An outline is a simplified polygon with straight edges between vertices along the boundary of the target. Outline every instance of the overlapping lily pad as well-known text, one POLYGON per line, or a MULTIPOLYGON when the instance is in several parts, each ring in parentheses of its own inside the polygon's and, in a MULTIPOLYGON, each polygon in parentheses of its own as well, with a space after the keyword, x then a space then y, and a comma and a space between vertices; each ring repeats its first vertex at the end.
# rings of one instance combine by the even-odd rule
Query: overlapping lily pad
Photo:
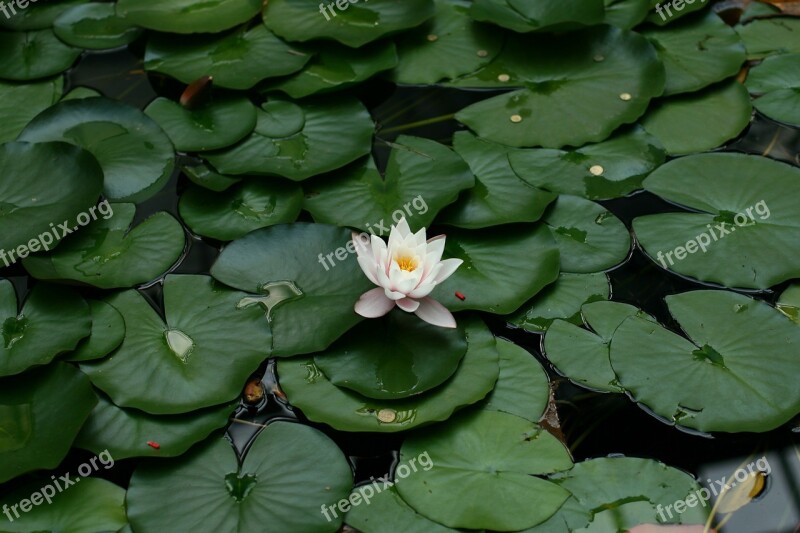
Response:
POLYGON ((346 523, 364 533, 396 533, 399 529, 405 533, 452 533, 454 530, 428 519, 414 511, 400 496, 394 486, 384 489, 382 482, 374 482, 354 489, 350 496, 359 495, 360 500, 369 504, 353 506, 348 512, 345 518, 346 523))
POLYGON ((673 23, 686 16, 694 12, 701 10, 711 4, 703 0, 695 2, 691 2, 687 1, 682 3, 672 2, 666 2, 658 0, 650 0, 650 4, 653 9, 647 19, 648 22, 661 26, 673 23))
POLYGON ((50 28, 57 17, 63 12, 74 6, 88 2, 91 0, 58 0, 56 1, 47 1, 29 2, 27 7, 23 9, 15 4, 9 6, 7 9, 9 16, 0 18, 0 27, 10 30, 20 31, 25 30, 37 30, 50 28))
POLYGON ((631 29, 643 21, 648 15, 653 6, 658 0, 643 1, 639 0, 605 0, 605 17, 604 22, 624 29, 631 29))
POLYGON ((512 414, 534 422, 539 420, 548 403, 550 390, 547 373, 534 356, 524 349, 509 341, 502 339, 497 339, 497 348, 499 355, 500 374, 496 385, 481 408, 488 411, 498 411, 512 414))
POLYGON ((261 0, 210 0, 199 3, 193 0, 172 0, 168 2, 157 0, 119 0, 116 6, 117 14, 132 23, 145 28, 165 32, 184 34, 191 33, 216 33, 248 21, 257 14, 261 6, 261 0))
POLYGON ((573 0, 569 2, 548 1, 532 2, 524 0, 475 0, 470 7, 470 15, 476 20, 494 23, 517 32, 527 32, 543 30, 550 31, 561 31, 572 28, 597 24, 604 20, 604 0, 573 0))
POLYGON ((66 10, 54 21, 53 30, 58 38, 70 45, 81 48, 102 50, 124 46, 134 41, 144 32, 129 21, 116 14, 115 4, 108 3, 88 3, 78 5, 66 10))
POLYGON ((235 176, 226 176, 212 170, 207 164, 201 163, 199 164, 185 165, 182 169, 185 175, 194 183, 206 189, 217 192, 225 191, 232 186, 240 182, 243 178, 235 176))
POLYGON ((50 77, 69 69, 81 53, 81 49, 69 46, 56 37, 51 29, 43 29, 26 32, 0 32, 0 47, 3 51, 0 61, 0 78, 7 80, 27 81, 50 77))
POLYGON ((28 272, 36 278, 50 280, 71 280, 101 288, 112 288, 129 287, 150 281, 160 276, 172 267, 183 252, 185 244, 185 234, 179 222, 166 212, 158 212, 131 230, 136 210, 134 204, 109 204, 110 208, 107 213, 74 235, 69 236, 56 250, 48 254, 40 254, 23 259, 23 264, 28 272))
POLYGON ((769 57, 760 64, 750 70, 746 81, 746 85, 750 93, 761 95, 753 102, 757 110, 772 119, 800 127, 800 72, 800 53, 769 57))
POLYGON ((91 316, 91 334, 79 343, 76 349, 69 354, 68 360, 73 362, 99 359, 109 354, 121 344, 125 335, 125 326, 123 317, 114 307, 107 303, 97 300, 88 300, 91 316))
POLYGON ((80 366, 96 386, 108 394, 117 406, 139 409, 151 414, 180 414, 229 401, 239 394, 247 378, 269 354, 270 331, 262 310, 255 306, 247 306, 248 295, 219 286, 213 279, 205 276, 173 275, 164 280, 164 303, 166 320, 162 319, 156 311, 138 291, 130 290, 113 295, 108 301, 124 316, 126 328, 125 340, 112 357, 101 361, 84 363, 80 366))
POLYGON ((780 17, 761 20, 754 20, 746 24, 736 26, 735 29, 744 42, 749 59, 761 59, 769 55, 800 52, 800 18, 780 17))
POLYGON ((354 480, 347 461, 336 444, 319 431, 304 425, 279 421, 271 424, 259 435, 248 451, 240 465, 233 447, 226 439, 213 439, 197 447, 181 459, 166 466, 157 461, 140 466, 133 475, 127 497, 129 520, 137 532, 146 533, 162 531, 165 521, 184 531, 258 531, 267 526, 277 531, 302 531, 310 533, 334 533, 341 525, 341 516, 328 521, 319 509, 334 505, 342 498, 348 497, 354 480), (316 468, 308 468, 309 461, 314 461, 316 468), (186 485, 186 479, 192 479, 191 488, 186 485))
POLYGON ((800 325, 800 284, 794 283, 782 292, 776 304, 776 308, 787 316, 794 322, 800 325))
POLYGON ((63 77, 59 76, 55 78, 32 83, 0 83, 0 111, 3 117, 3 123, 0 129, 0 142, 4 143, 15 139, 28 123, 43 110, 58 102, 61 97, 63 89, 63 77))

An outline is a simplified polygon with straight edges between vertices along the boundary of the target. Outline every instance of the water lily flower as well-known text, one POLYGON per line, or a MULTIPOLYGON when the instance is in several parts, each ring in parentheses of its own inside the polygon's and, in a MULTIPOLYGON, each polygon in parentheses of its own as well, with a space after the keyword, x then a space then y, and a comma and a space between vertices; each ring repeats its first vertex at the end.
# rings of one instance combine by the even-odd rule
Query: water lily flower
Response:
POLYGON ((443 305, 428 296, 438 284, 447 279, 464 262, 460 259, 441 260, 445 244, 445 236, 441 235, 427 240, 425 228, 420 229, 416 234, 412 234, 407 221, 403 218, 391 228, 388 244, 374 234, 367 243, 360 240, 354 231, 353 238, 359 264, 366 275, 377 287, 363 294, 355 305, 355 312, 370 319, 386 315, 395 305, 404 311, 413 313, 426 322, 441 327, 456 328, 455 318, 443 305))

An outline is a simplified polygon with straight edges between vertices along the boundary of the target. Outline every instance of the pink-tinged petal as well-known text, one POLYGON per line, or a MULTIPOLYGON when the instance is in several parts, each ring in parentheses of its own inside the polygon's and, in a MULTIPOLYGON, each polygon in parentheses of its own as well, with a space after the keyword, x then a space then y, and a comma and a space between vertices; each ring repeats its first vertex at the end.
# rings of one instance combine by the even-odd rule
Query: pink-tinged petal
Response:
POLYGON ((377 278, 377 266, 371 256, 367 257, 363 256, 358 256, 357 260, 362 270, 370 281, 374 284, 381 286, 377 278))
POLYGON ((422 281, 411 291, 406 294, 412 298, 419 299, 427 296, 436 288, 436 284, 431 277, 427 279, 422 281))
POLYGON ((445 246, 445 235, 440 235, 429 240, 426 245, 426 253, 424 261, 424 272, 423 277, 429 276, 434 267, 440 262, 445 246))
POLYGON ((351 238, 358 257, 373 257, 372 247, 368 234, 360 234, 354 231, 351 234, 351 238), (366 243, 360 237, 360 235, 367 235, 366 243))
POLYGON ((418 271, 411 272, 401 271, 401 274, 395 284, 394 290, 407 294, 416 288, 420 281, 421 271, 417 270, 418 271))
POLYGON ((393 228, 396 228, 396 231, 399 232, 401 238, 405 239, 411 232, 410 228, 404 216, 393 228))
POLYGON ((420 304, 419 302, 413 299, 409 298, 404 298, 396 302, 398 307, 404 311, 411 313, 415 312, 419 308, 420 304))
POLYGON ((388 289, 384 288, 384 293, 386 297, 393 301, 396 301, 406 297, 406 294, 388 289))
POLYGON ((415 241, 418 246, 422 245, 426 243, 426 230, 423 226, 416 234, 414 234, 415 241))
POLYGON ((439 263, 441 265, 441 269, 436 275, 434 279, 435 283, 440 283, 448 278, 463 264, 463 260, 454 258, 450 259, 447 259, 439 263))
POLYGON ((448 328, 456 328, 456 322, 452 314, 441 304, 432 298, 426 297, 419 301, 420 304, 415 314, 424 321, 436 326, 448 328))
POLYGON ((395 302, 385 296, 383 288, 375 288, 361 295, 355 306, 355 312, 367 318, 377 318, 385 315, 394 307, 395 302))
POLYGON ((387 249, 386 243, 379 237, 372 235, 371 238, 371 247, 374 260, 381 266, 381 257, 384 256, 387 249))

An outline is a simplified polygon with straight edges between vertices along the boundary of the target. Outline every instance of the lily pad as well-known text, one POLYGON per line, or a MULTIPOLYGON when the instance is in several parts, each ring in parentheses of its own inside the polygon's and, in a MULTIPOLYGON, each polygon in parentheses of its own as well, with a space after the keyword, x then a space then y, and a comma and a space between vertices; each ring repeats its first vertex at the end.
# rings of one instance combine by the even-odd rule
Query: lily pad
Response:
POLYGON ((17 476, 38 469, 51 469, 57 467, 67 454, 75 437, 97 402, 88 377, 70 365, 57 362, 42 368, 30 371, 22 375, 0 380, 0 484, 17 476))
POLYGON ((470 7, 470 14, 475 20, 493 23, 517 32, 528 32, 544 30, 549 31, 558 31, 601 23, 604 18, 604 0, 592 0, 550 1, 532 2, 524 0, 475 0, 470 7))
POLYGON ((472 309, 501 314, 511 313, 557 278, 559 270, 559 253, 552 236, 544 224, 519 224, 505 227, 502 234, 490 229, 472 231, 452 230, 447 234, 444 257, 461 259, 465 262, 454 274, 435 288, 431 296, 452 311, 472 309), (464 296, 464 301, 457 297, 456 292, 464 296))
POLYGON ((157 123, 169 136, 177 150, 186 152, 203 151, 225 148, 234 144, 246 137, 254 130, 256 123, 256 107, 244 96, 216 98, 207 104, 195 109, 188 109, 173 101, 162 97, 156 99, 145 109, 145 113, 157 123))
POLYGON ((447 382, 432 390, 417 396, 400 400, 375 400, 366 398, 352 391, 337 387, 328 380, 310 357, 286 359, 279 360, 277 368, 279 383, 292 405, 300 409, 309 420, 327 424, 338 430, 361 432, 398 432, 448 419, 455 410, 483 399, 494 387, 499 373, 497 352, 494 338, 486 326, 476 317, 460 318, 467 336, 468 349, 457 371, 447 382))
POLYGON ((112 306, 102 301, 96 300, 88 300, 92 320, 90 336, 84 339, 78 344, 77 348, 70 353, 67 359, 72 362, 93 360, 103 358, 117 348, 123 341, 125 334, 125 324, 122 315, 112 306))
POLYGON ((580 309, 583 304, 595 301, 606 300, 610 297, 610 290, 609 281, 604 273, 577 274, 562 272, 556 282, 546 288, 530 301, 513 314, 507 317, 507 321, 511 324, 529 331, 538 332, 545 332, 555 319, 563 319, 574 324, 580 324, 580 309))
POLYGON ((641 0, 605 0, 605 17, 604 22, 624 29, 632 29, 646 19, 650 11, 654 5, 658 0, 643 1, 641 0))
POLYGON ((41 284, 35 286, 19 311, 13 286, 6 280, 0 280, 0 319, 2 323, 3 344, 0 344, 0 376, 16 375, 31 367, 47 364, 60 354, 75 349, 79 341, 90 334, 92 323, 89 307, 83 298, 71 289, 41 284))
POLYGON ((453 533, 453 529, 444 526, 428 519, 414 511, 399 495, 395 486, 383 488, 383 482, 375 482, 353 489, 350 497, 354 498, 357 493, 358 498, 367 504, 352 506, 345 516, 345 522, 363 533, 395 533, 399 530, 405 533, 453 533))
POLYGON ((355 2, 321 5, 315 0, 272 0, 265 5, 263 12, 263 20, 265 25, 278 35, 290 41, 307 41, 317 39, 333 39, 353 48, 359 48, 386 35, 418 26, 435 14, 434 0, 406 0, 402 3, 394 2, 355 2))
POLYGON ((552 231, 560 252, 561 272, 589 273, 607 270, 624 261, 630 252, 631 238, 627 228, 618 218, 599 204, 575 196, 561 195, 551 207, 543 219, 552 231))
POLYGON ((738 25, 734 28, 743 40, 747 51, 747 59, 761 59, 770 55, 800 52, 800 19, 789 17, 777 17, 779 18, 757 19, 743 25, 738 25))
POLYGON ((509 156, 518 150, 486 141, 468 132, 457 132, 454 136, 453 144, 455 150, 469 165, 475 177, 475 186, 463 192, 457 201, 444 209, 438 218, 437 222, 465 228, 480 228, 515 222, 534 222, 540 219, 546 208, 556 197, 556 195, 527 184, 516 175, 509 164, 509 156))
POLYGON ((497 339, 497 348, 499 355, 500 373, 497 384, 482 406, 483 410, 509 413, 534 422, 540 419, 548 404, 550 391, 547 373, 534 356, 524 349, 509 341, 502 339, 497 339))
POLYGON ((650 0, 651 7, 655 8, 655 11, 651 12, 646 21, 661 26, 671 24, 692 13, 701 10, 711 4, 703 0, 692 2, 687 1, 679 4, 673 1, 655 0, 650 0))
POLYGON ((58 102, 63 92, 63 77, 59 76, 55 78, 32 83, 0 83, 0 111, 3 117, 3 124, 0 130, 0 144, 14 140, 29 122, 42 111, 58 102))
POLYGON ((276 99, 264 104, 258 113, 255 131, 238 145, 225 150, 204 154, 205 158, 221 173, 232 175, 250 174, 257 175, 277 175, 298 181, 339 168, 370 152, 374 125, 366 108, 356 98, 348 97, 331 97, 297 104, 276 99))
POLYGON ((169 139, 157 124, 137 109, 113 100, 100 97, 63 101, 40 114, 20 133, 19 140, 31 142, 62 141, 83 147, 97 158, 104 173, 104 195, 111 200, 139 202, 150 197, 162 188, 171 176, 175 162, 174 150, 169 139))
POLYGON ((95 3, 87 3, 78 5, 66 10, 57 17, 53 24, 53 30, 57 37, 69 45, 84 49, 103 50, 124 46, 135 41, 144 31, 116 13, 115 4, 95 3))
POLYGON ((254 230, 276 224, 293 222, 300 213, 303 199, 302 190, 294 183, 277 180, 271 180, 267 182, 248 180, 221 193, 217 193, 200 187, 191 187, 182 196, 179 206, 181 216, 192 231, 200 235, 223 241, 230 241, 241 237, 254 230))
POLYGON ((314 362, 332 384, 352 390, 368 398, 382 400, 401 399, 428 391, 442 384, 455 373, 467 349, 467 343, 463 329, 448 329, 430 325, 412 314, 396 309, 381 319, 365 321, 355 327, 329 349, 315 355, 314 362))
POLYGON ((201 163, 194 165, 186 165, 182 167, 184 174, 194 183, 204 188, 212 191, 221 192, 242 181, 242 177, 226 176, 218 173, 213 170, 206 164, 201 163))
POLYGON ((134 204, 109 204, 110 208, 107 214, 64 241, 58 249, 46 255, 41 254, 22 260, 27 272, 38 279, 55 280, 71 280, 101 288, 116 288, 129 287, 151 281, 169 270, 183 253, 185 244, 185 234, 179 222, 166 212, 159 212, 145 220, 135 228, 131 229, 136 210, 134 204))
POLYGON ((715 13, 709 12, 702 16, 689 18, 665 28, 645 30, 641 33, 653 43, 666 69, 666 83, 664 95, 671 95, 699 90, 711 84, 737 74, 745 61, 745 48, 737 33, 715 13))
POLYGON ((696 93, 671 97, 660 101, 646 114, 641 123, 645 130, 660 141, 669 155, 683 155, 711 150, 738 136, 750 123, 752 112, 752 105, 748 94, 744 86, 736 81, 719 84, 696 93), (706 127, 709 124, 714 124, 713 128, 706 127))
MULTIPOLYGON (((508 87, 525 87, 519 90, 495 96, 461 110, 455 117, 485 139, 515 147, 538 146, 557 148, 567 145, 576 146, 604 140, 620 125, 636 121, 645 111, 651 99, 661 94, 664 87, 664 69, 653 48, 645 38, 636 33, 602 25, 583 30, 557 35, 532 35, 509 41, 506 53, 499 55, 496 61, 474 75, 483 85, 499 83, 508 87), (501 65, 506 72, 495 74, 501 65), (550 52, 555 49, 560 51, 556 56, 550 52)), ((456 85, 470 85, 470 81, 460 82, 456 85)))
POLYGON ((188 40, 182 37, 164 34, 152 36, 148 41, 144 60, 146 69, 168 75, 188 84, 204 76, 213 76, 215 86, 246 91, 267 78, 287 75, 299 71, 307 63, 311 56, 291 46, 270 32, 262 24, 249 29, 243 27, 223 34, 207 35, 188 40))
POLYGON ((15 3, 7 2, 10 4, 7 9, 10 16, 6 16, 0 17, 0 27, 10 30, 18 31, 29 30, 38 30, 50 28, 53 24, 56 18, 63 12, 74 6, 88 2, 91 0, 67 0, 45 1, 40 0, 36 3, 29 2, 26 8, 22 9, 15 3))
POLYGON ((641 188, 642 180, 665 161, 665 152, 660 142, 637 125, 623 130, 602 142, 570 150, 541 149, 519 150, 508 153, 511 167, 519 178, 533 186, 557 193, 584 197, 593 200, 607 199, 621 197, 641 188))
POLYGON ((626 319, 614 333, 610 352, 611 362, 620 382, 636 401, 644 404, 655 413, 673 423, 707 432, 762 432, 777 428, 800 412, 800 391, 795 380, 799 367, 795 349, 800 344, 800 329, 785 316, 767 304, 733 292, 702 290, 668 296, 665 299, 670 312, 685 333, 685 338, 639 316, 626 319))
POLYGON ((761 95, 753 102, 757 110, 771 119, 793 125, 800 126, 800 63, 800 53, 769 57, 749 71, 746 85, 750 93, 761 95))
POLYGON ((31 253, 50 248, 75 227, 78 215, 93 207, 102 190, 103 172, 94 157, 88 151, 63 143, 42 143, 38 144, 13 142, 0 145, 0 223, 3 229, 0 238, 1 260, 4 266, 8 266, 31 253), (60 171, 56 174, 52 172, 54 168, 60 171))
POLYGON ((194 33, 217 33, 246 22, 254 17, 259 11, 262 4, 261 0, 210 0, 199 3, 193 0, 172 0, 168 2, 157 0, 118 0, 116 6, 117 14, 131 23, 149 29, 164 32, 183 34, 194 33))
POLYGON ((74 445, 79 448, 89 450, 97 454, 107 450, 116 461, 134 457, 179 457, 195 444, 205 439, 214 431, 227 425, 229 419, 235 408, 235 402, 221 405, 183 415, 154 416, 135 409, 126 409, 115 406, 105 395, 100 395, 99 402, 76 438, 74 445))
POLYGON ((165 522, 182 531, 261 531, 267 525, 271 530, 316 533, 333 533, 341 527, 341 517, 327 520, 319 510, 328 506, 335 506, 339 500, 348 496, 353 484, 352 472, 341 450, 324 434, 310 427, 294 423, 278 421, 269 425, 255 440, 240 464, 234 449, 226 439, 212 439, 167 466, 157 461, 144 464, 134 472, 127 498, 129 520, 136 532, 146 533, 163 531, 165 522), (315 462, 315 468, 308 468, 309 461, 315 462), (186 479, 192 479, 192 485, 187 488, 186 479))
POLYGON ((474 178, 467 164, 450 149, 431 140, 408 136, 400 136, 394 144, 384 176, 378 171, 376 164, 371 158, 360 165, 349 167, 336 176, 326 176, 311 182, 305 187, 306 197, 304 208, 309 211, 317 222, 355 227, 379 235, 387 235, 392 225, 405 216, 412 231, 429 226, 442 208, 456 200, 460 191, 468 189, 474 185, 474 178))
POLYGON ((800 325, 800 284, 794 283, 782 292, 776 304, 776 308, 783 313, 794 322, 800 325))
POLYGON ((401 462, 426 452, 435 466, 429 470, 421 470, 396 485, 401 497, 420 514, 449 527, 482 528, 498 531, 516 531, 541 523, 553 515, 570 495, 568 491, 538 476, 569 469, 573 465, 568 451, 560 441, 536 424, 511 414, 487 411, 462 413, 445 426, 439 426, 415 434, 404 441, 400 453, 401 462))
POLYGON ((166 320, 162 319, 156 311, 138 291, 130 290, 113 295, 108 301, 124 316, 126 328, 125 340, 112 357, 101 361, 84 363, 81 368, 98 388, 107 393, 115 404, 121 407, 136 408, 151 414, 180 414, 230 401, 239 394, 246 379, 269 355, 270 332, 260 308, 245 306, 247 294, 222 288, 207 276, 171 275, 164 280, 164 303, 166 320))
POLYGON ((7 80, 27 81, 50 77, 61 73, 70 68, 83 51, 79 48, 74 48, 65 44, 55 36, 52 30, 47 29, 24 32, 0 32, 0 47, 4 52, 0 59, 0 78, 7 80))
POLYGON ((672 161, 657 170, 644 182, 646 189, 669 201, 699 212, 691 213, 668 213, 639 217, 633 221, 633 227, 641 248, 661 266, 686 276, 731 287, 765 289, 783 281, 800 276, 800 266, 794 259, 800 251, 797 235, 800 222, 794 214, 800 198, 800 169, 759 156, 730 153, 714 154, 701 154, 672 161))
POLYGON ((271 356, 286 356, 322 351, 362 319, 353 309, 358 297, 372 286, 358 265, 353 252, 330 268, 324 260, 326 255, 333 256, 339 248, 346 253, 345 243, 351 242, 349 230, 319 224, 295 223, 256 230, 226 246, 210 271, 216 279, 233 287, 260 295, 251 299, 253 305, 264 306, 272 331, 271 356))

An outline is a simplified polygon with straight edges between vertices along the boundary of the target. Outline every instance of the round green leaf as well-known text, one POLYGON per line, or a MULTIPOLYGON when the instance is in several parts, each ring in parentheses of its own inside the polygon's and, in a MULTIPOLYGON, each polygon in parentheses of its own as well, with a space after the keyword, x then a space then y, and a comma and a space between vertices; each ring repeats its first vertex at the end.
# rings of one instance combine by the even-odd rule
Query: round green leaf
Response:
POLYGON ((800 87, 797 88, 778 90, 769 93, 758 98, 754 103, 757 110, 766 116, 776 121, 798 127, 800 127, 800 87))
POLYGON ((733 292, 703 290, 666 296, 667 307, 688 338, 678 335, 650 321, 635 317, 627 318, 614 333, 610 351, 611 363, 623 387, 629 391, 633 398, 670 422, 708 432, 763 432, 776 428, 800 413, 800 391, 795 380, 800 367, 795 350, 800 343, 800 329, 785 316, 767 304, 733 292))
POLYGON ((223 175, 213 171, 207 164, 198 164, 196 165, 187 165, 182 167, 184 174, 194 183, 209 190, 219 192, 223 191, 240 182, 243 178, 223 175))
POLYGON ((45 143, 37 144, 14 142, 0 145, 0 227, 4 228, 0 234, 0 259, 5 267, 25 257, 29 253, 50 248, 75 227, 77 215, 85 212, 95 204, 102 190, 103 173, 95 158, 88 151, 63 143, 45 143))
POLYGON ((624 29, 631 29, 643 21, 648 16, 650 9, 660 0, 651 0, 647 1, 637 0, 605 0, 605 17, 604 22, 624 29))
POLYGON ((633 227, 641 248, 662 267, 703 281, 717 283, 730 287, 765 289, 783 281, 800 276, 800 266, 795 259, 800 252, 800 243, 797 238, 799 221, 795 215, 800 196, 800 169, 759 156, 729 153, 699 154, 676 160, 661 167, 644 181, 646 189, 669 201, 699 212, 691 213, 668 213, 639 217, 633 221, 633 227))
POLYGON ((149 29, 164 32, 184 34, 191 33, 216 33, 246 22, 257 14, 262 4, 262 0, 209 0, 199 3, 194 0, 172 0, 165 2, 158 0, 118 0, 116 7, 118 15, 133 24, 149 29))
POLYGON ((569 453, 562 443, 535 423, 507 413, 484 411, 462 413, 447 424, 416 433, 404 441, 401 450, 401 462, 427 452, 435 466, 429 470, 420 470, 396 485, 401 497, 420 514, 449 527, 482 528, 498 531, 516 531, 546 521, 571 494, 566 490, 537 476, 571 468, 572 464, 569 453))
POLYGON ((487 397, 482 409, 489 411, 498 411, 512 414, 534 422, 540 419, 548 404, 550 392, 548 376, 541 364, 526 350, 504 339, 497 339, 497 349, 499 353, 500 374, 495 388, 487 397))
POLYGON ((68 44, 79 48, 103 50, 124 46, 136 40, 142 33, 141 29, 133 25, 130 21, 118 16, 115 9, 115 4, 109 3, 88 3, 75 6, 66 10, 55 19, 53 26, 53 30, 58 38, 68 44))
POLYGON ((0 484, 24 473, 39 469, 52 469, 59 465, 67 454, 75 437, 97 401, 88 378, 72 366, 57 362, 40 369, 32 370, 22 375, 0 380, 0 484))
POLYGON ((589 26, 602 22, 604 17, 604 0, 572 0, 568 2, 562 2, 549 0, 534 2, 523 0, 475 0, 470 7, 470 15, 476 20, 494 23, 517 32, 529 32, 542 30, 557 31, 584 26, 589 26))
POLYGON ((75 235, 69 237, 54 251, 46 255, 41 254, 24 259, 23 264, 28 272, 37 279, 56 280, 71 280, 101 288, 115 288, 130 287, 147 282, 159 277, 173 266, 183 253, 185 244, 184 228, 167 212, 159 212, 145 220, 135 228, 131 229, 136 210, 134 204, 109 204, 108 212, 75 235))
POLYGON ((761 96, 755 100, 754 105, 758 111, 775 120, 794 125, 800 126, 800 80, 800 53, 769 57, 749 71, 746 86, 751 94, 760 94, 761 96))
POLYGON ((505 227, 502 233, 489 229, 472 231, 452 230, 448 232, 443 257, 463 259, 463 263, 454 274, 435 288, 431 296, 452 311, 474 309, 500 314, 507 314, 514 311, 543 288, 557 278, 559 270, 559 253, 552 236, 544 224, 519 224, 505 227), (464 296, 465 300, 457 298, 456 291, 464 296))
POLYGON ((298 181, 339 168, 370 152, 374 125, 366 108, 356 98, 348 97, 330 97, 323 100, 307 101, 301 105, 282 101, 274 101, 264 105, 258 113, 256 130, 238 145, 225 150, 204 154, 205 158, 221 173, 235 175, 245 174, 262 175, 277 175, 298 181), (299 129, 289 128, 292 122, 297 123, 299 117, 299 129), (284 122, 287 114, 294 117, 290 122, 284 122))
POLYGON ((29 2, 27 7, 22 9, 14 2, 8 2, 7 10, 8 14, 0 18, 0 27, 10 30, 18 31, 29 30, 37 30, 50 28, 53 24, 54 20, 64 11, 74 6, 88 2, 89 0, 57 0, 55 1, 40 1, 37 3, 29 2))
POLYGON ((68 69, 81 54, 81 49, 68 46, 56 37, 52 30, 47 29, 24 32, 0 32, 0 47, 3 51, 0 61, 0 78, 7 80, 32 80, 49 77, 60 73, 68 69))
POLYGON ((122 315, 112 306, 102 301, 88 300, 92 321, 90 336, 82 340, 69 356, 68 360, 72 362, 93 360, 101 358, 109 354, 121 344, 125 335, 125 324, 122 315))
POLYGON ((433 0, 406 0, 402 3, 374 1, 370 3, 366 0, 360 3, 356 0, 348 3, 339 2, 320 5, 316 0, 272 0, 264 5, 263 20, 267 27, 278 35, 290 41, 306 41, 323 38, 333 39, 353 48, 358 48, 385 35, 418 26, 434 15, 435 9, 433 0))
POLYGON ((14 140, 29 122, 42 111, 59 101, 63 90, 63 77, 59 76, 50 80, 46 80, 33 83, 0 83, 0 112, 3 117, 3 123, 0 129, 0 144, 14 140))
POLYGON ((800 40, 796 37, 800 31, 800 19, 789 17, 777 17, 779 18, 757 19, 743 25, 738 25, 734 28, 745 43, 748 59, 760 59, 770 55, 800 52, 800 40))
POLYGON ((746 89, 737 80, 711 87, 700 92, 668 98, 658 102, 641 121, 643 127, 660 141, 669 155, 682 155, 711 150, 738 136, 750 123, 752 112, 752 105, 746 89), (709 128, 707 124, 714 124, 714 128, 709 128))
POLYGON ((138 291, 130 290, 113 295, 108 301, 124 316, 126 329, 125 340, 112 357, 101 361, 84 363, 80 366, 96 386, 108 394, 116 405, 139 409, 151 414, 179 414, 229 401, 238 395, 246 379, 269 354, 270 332, 260 308, 249 306, 247 294, 222 288, 213 279, 204 276, 172 275, 164 280, 165 321, 138 291))
POLYGON ((651 23, 662 26, 672 23, 693 12, 701 10, 711 4, 707 0, 693 1, 687 1, 680 3, 671 0, 667 1, 663 0, 650 0, 651 7, 656 8, 650 14, 646 20, 651 23))
POLYGON ((565 34, 524 36, 509 42, 504 53, 488 66, 474 75, 484 85, 501 85, 524 88, 487 99, 461 110, 455 117, 485 139, 515 147, 536 146, 558 148, 567 145, 576 146, 604 140, 620 125, 636 121, 644 112, 652 98, 661 95, 664 85, 664 69, 653 48, 645 38, 636 33, 603 25, 565 34), (494 74, 502 67, 505 72, 494 74))
POLYGON ((341 526, 341 516, 328 522, 319 509, 333 505, 348 495, 354 481, 348 462, 334 442, 317 430, 300 424, 278 421, 269 425, 251 445, 240 466, 235 450, 226 439, 212 439, 166 467, 160 462, 146 463, 138 468, 133 475, 127 497, 128 513, 132 527, 139 533, 163 532, 165 527, 185 531, 261 531, 267 528, 272 531, 319 533, 334 533, 341 526), (193 481, 187 486, 187 478, 193 481))
POLYGON ((382 482, 375 482, 353 489, 351 497, 357 493, 364 504, 352 506, 345 516, 345 522, 363 533, 395 533, 399 531, 406 533, 453 533, 454 530, 432 521, 419 514, 403 501, 394 486, 385 489, 382 482), (375 495, 370 497, 367 493, 375 495))
POLYGON ((494 386, 499 373, 497 352, 494 338, 488 329, 478 318, 461 318, 467 337, 468 349, 456 373, 444 384, 426 393, 413 397, 400 400, 374 400, 335 386, 328 380, 310 357, 279 360, 277 366, 279 383, 292 405, 300 409, 309 420, 327 424, 341 431, 374 432, 397 432, 448 419, 455 410, 478 401, 485 397, 494 386))
POLYGON ((440 210, 457 199, 459 192, 473 186, 474 179, 467 164, 450 149, 431 140, 408 136, 400 136, 394 144, 384 176, 377 168, 377 164, 370 158, 360 165, 349 167, 334 177, 326 176, 308 183, 305 189, 306 197, 304 208, 309 211, 317 222, 355 227, 367 231, 373 225, 372 233, 380 236, 388 234, 392 225, 405 216, 413 232, 431 224, 440 210), (436 176, 440 176, 447 179, 431 179, 436 176))
POLYGON ((63 141, 83 147, 97 158, 105 176, 104 195, 112 200, 138 202, 150 197, 163 187, 171 175, 174 167, 175 157, 171 142, 158 125, 140 111, 125 104, 101 97, 64 101, 48 109, 36 117, 19 136, 19 140, 32 142, 63 141))
POLYGON ((247 91, 263 79, 291 74, 303 68, 311 56, 289 45, 269 31, 262 24, 249 29, 244 27, 222 34, 206 35, 188 40, 184 37, 166 34, 154 35, 148 41, 144 60, 146 69, 168 75, 188 84, 204 76, 213 76, 215 86, 247 91))
POLYGON ((315 355, 314 362, 332 384, 352 390, 368 398, 382 400, 401 399, 428 391, 442 384, 455 373, 467 349, 467 343, 463 329, 449 329, 430 325, 412 314, 396 309, 380 319, 365 321, 355 327, 330 348, 324 352, 315 355))
POLYGON ((463 192, 457 201, 443 210, 436 222, 466 228, 480 228, 515 222, 535 222, 541 217, 546 207, 555 199, 556 195, 527 184, 516 175, 509 164, 509 157, 518 150, 483 140, 468 132, 457 132, 454 136, 453 144, 456 152, 468 163, 475 177, 475 186, 463 192))
POLYGON ((794 283, 781 293, 781 294, 776 304, 776 308, 783 313, 795 323, 800 324, 800 284, 794 283))
POLYGON ((223 241, 229 241, 239 238, 256 229, 294 221, 300 213, 303 199, 302 191, 296 184, 278 180, 262 181, 249 180, 233 187, 222 193, 218 193, 196 186, 191 187, 182 195, 179 207, 181 216, 192 231, 200 235, 223 241))

